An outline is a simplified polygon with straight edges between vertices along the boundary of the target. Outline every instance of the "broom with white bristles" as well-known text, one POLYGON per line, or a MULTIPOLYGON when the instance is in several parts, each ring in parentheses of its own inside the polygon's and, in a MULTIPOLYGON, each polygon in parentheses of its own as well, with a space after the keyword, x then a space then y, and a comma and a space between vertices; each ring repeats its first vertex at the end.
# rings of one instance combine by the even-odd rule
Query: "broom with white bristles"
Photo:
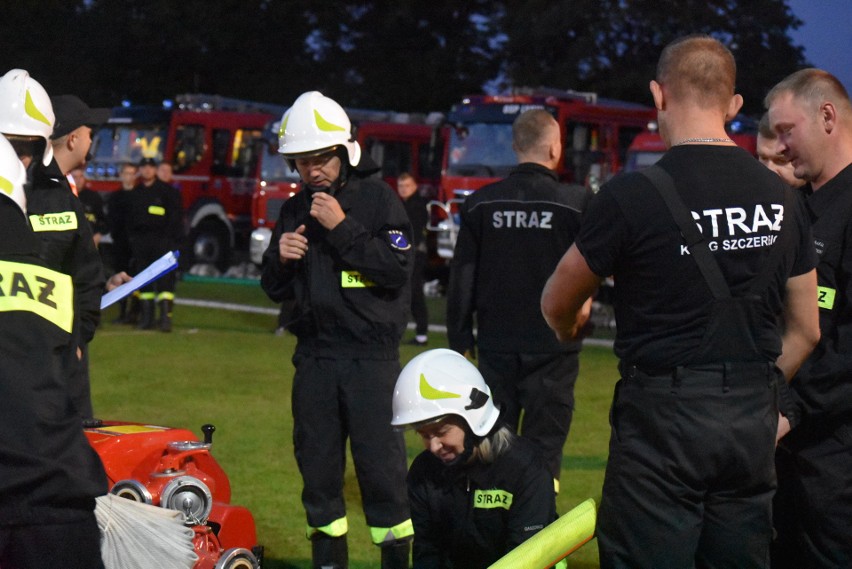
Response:
POLYGON ((181 512, 137 502, 111 494, 96 498, 95 514, 101 534, 101 551, 105 569, 149 569, 154 566, 160 569, 191 569, 198 559, 193 546, 193 529, 184 525, 185 515, 181 512))

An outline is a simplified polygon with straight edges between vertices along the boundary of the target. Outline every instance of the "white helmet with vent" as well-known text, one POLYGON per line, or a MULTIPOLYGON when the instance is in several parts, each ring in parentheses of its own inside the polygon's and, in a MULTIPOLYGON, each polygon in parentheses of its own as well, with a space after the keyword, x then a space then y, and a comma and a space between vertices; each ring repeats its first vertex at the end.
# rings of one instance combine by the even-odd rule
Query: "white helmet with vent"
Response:
POLYGON ((26 181, 26 172, 22 162, 19 159, 12 146, 4 136, 0 135, 0 195, 4 196, 11 199, 18 205, 24 215, 26 215, 26 200, 24 192, 24 185, 26 181))
POLYGON ((393 411, 392 426, 404 428, 433 421, 450 414, 462 417, 476 436, 483 436, 489 433, 499 417, 499 409, 494 405, 490 391, 477 368, 461 354, 449 349, 433 349, 422 353, 412 359, 402 370, 396 384, 393 397, 393 411))
POLYGON ((290 160, 302 157, 308 157, 321 154, 335 147, 342 146, 346 148, 349 164, 354 167, 358 165, 361 158, 361 147, 352 135, 352 125, 345 111, 338 103, 316 91, 310 91, 302 94, 283 115, 279 132, 279 152, 290 160))
POLYGON ((31 77, 27 71, 20 69, 11 69, 0 80, 0 133, 8 135, 42 137, 45 141, 45 148, 42 161, 45 166, 49 165, 53 157, 53 153, 50 138, 54 128, 55 116, 49 96, 41 84, 31 77))

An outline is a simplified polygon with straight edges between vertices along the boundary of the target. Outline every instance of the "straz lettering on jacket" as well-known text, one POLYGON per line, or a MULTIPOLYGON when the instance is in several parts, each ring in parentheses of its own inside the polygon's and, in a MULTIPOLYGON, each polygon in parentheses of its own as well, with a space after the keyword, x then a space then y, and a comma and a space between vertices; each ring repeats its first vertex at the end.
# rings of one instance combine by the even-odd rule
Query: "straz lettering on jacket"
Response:
MULTIPOLYGON (((692 210, 692 216, 702 234, 709 236, 708 246, 711 251, 729 251, 768 247, 774 243, 778 236, 784 215, 783 204, 755 204, 752 210, 740 207, 709 209, 698 212, 692 210)), ((690 255, 687 245, 681 244, 680 255, 690 255)))
POLYGON ((0 260, 0 312, 24 311, 38 315, 66 332, 71 332, 73 319, 73 284, 70 276, 39 266, 0 260))
POLYGON ((474 490, 473 499, 473 508, 485 509, 502 508, 508 510, 511 508, 513 497, 512 493, 500 489, 480 490, 474 490))
POLYGON ((376 284, 365 277, 359 271, 341 271, 341 288, 363 288, 376 286, 376 284))
POLYGON ((503 210, 492 212, 492 224, 495 229, 544 229, 548 230, 552 229, 552 223, 553 211, 548 211, 503 210))
POLYGON ((72 231, 78 229, 78 222, 76 213, 72 211, 49 213, 34 215, 30 215, 29 218, 33 231, 37 232, 56 231, 72 231))

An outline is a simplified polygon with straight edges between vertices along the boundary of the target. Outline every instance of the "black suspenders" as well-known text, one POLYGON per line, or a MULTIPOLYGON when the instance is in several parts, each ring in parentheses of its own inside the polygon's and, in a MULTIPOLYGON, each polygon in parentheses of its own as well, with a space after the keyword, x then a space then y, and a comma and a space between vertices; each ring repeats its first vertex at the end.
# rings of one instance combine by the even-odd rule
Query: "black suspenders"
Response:
MULTIPOLYGON (((707 245, 707 239, 699 230, 690 212, 677 193, 671 176, 658 165, 653 165, 640 172, 648 178, 661 196, 679 228, 703 276, 715 298, 720 299, 731 298, 731 292, 715 258, 707 245)), ((792 215, 794 205, 792 190, 785 190, 784 195, 784 217, 779 235, 761 272, 751 283, 750 294, 761 295, 769 284, 783 252, 783 243, 779 243, 789 231, 784 231, 789 225, 787 218, 792 215)))

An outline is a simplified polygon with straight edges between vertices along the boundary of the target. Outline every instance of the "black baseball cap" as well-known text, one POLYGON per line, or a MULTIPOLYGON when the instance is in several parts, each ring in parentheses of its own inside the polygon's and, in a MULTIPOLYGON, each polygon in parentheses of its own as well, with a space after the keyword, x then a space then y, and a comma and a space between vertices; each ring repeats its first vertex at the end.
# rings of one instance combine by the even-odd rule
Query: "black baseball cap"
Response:
POLYGON ((55 122, 51 139, 56 139, 69 133, 81 126, 95 127, 107 122, 111 112, 109 108, 91 108, 76 95, 61 95, 52 97, 51 102, 55 116, 55 122))
POLYGON ((144 157, 139 161, 138 166, 140 167, 149 165, 152 166, 157 166, 157 162, 154 158, 150 157, 144 157))

